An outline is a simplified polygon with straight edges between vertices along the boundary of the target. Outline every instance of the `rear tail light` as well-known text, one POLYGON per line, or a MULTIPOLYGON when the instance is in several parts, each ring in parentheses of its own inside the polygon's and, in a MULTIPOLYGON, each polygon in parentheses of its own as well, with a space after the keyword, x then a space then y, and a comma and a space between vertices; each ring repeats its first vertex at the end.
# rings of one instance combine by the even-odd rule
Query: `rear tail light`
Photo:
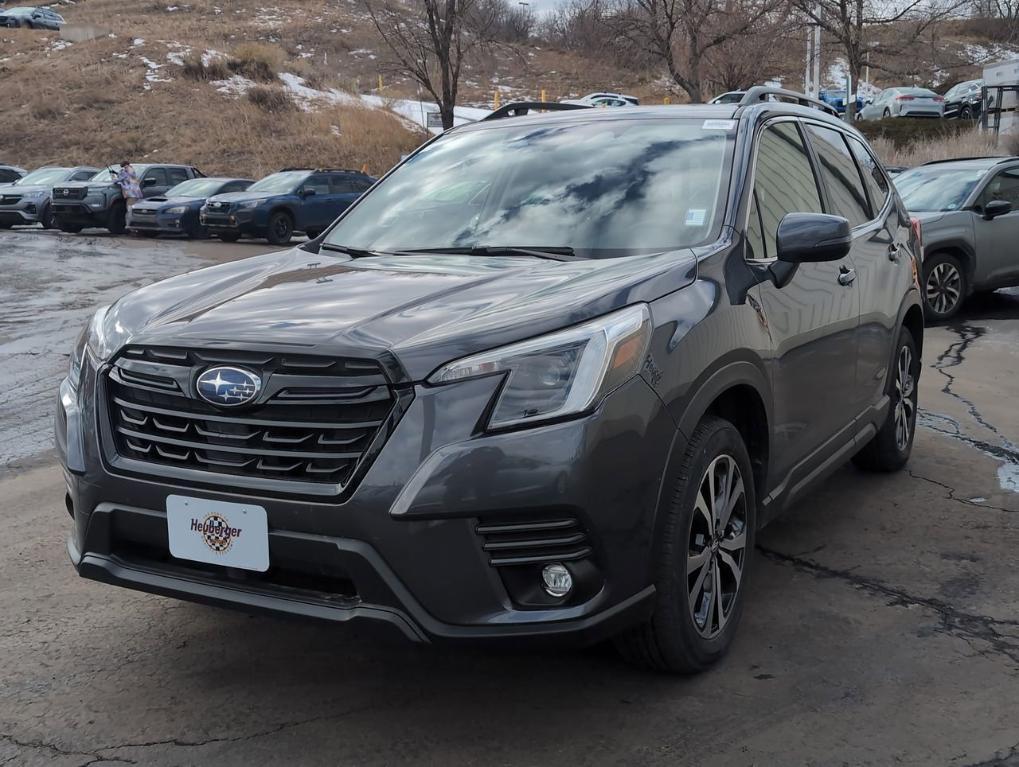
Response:
POLYGON ((934 96, 932 101, 939 102, 944 102, 945 99, 941 96, 934 96))
POLYGON ((895 97, 897 102, 898 101, 909 101, 914 100, 915 97, 907 95, 898 95, 895 97))
POLYGON ((910 220, 911 228, 913 234, 918 248, 918 253, 922 255, 923 251, 922 240, 922 224, 919 218, 912 217, 910 220))

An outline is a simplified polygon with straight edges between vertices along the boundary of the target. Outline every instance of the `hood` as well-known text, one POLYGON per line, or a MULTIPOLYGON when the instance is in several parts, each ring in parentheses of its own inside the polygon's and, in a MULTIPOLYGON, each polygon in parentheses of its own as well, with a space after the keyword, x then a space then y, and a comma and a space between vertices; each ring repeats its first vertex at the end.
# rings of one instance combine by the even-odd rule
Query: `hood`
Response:
POLYGON ((54 184, 52 188, 61 188, 76 189, 92 187, 112 187, 116 185, 111 181, 67 181, 54 184))
POLYGON ((169 198, 163 196, 148 198, 141 202, 136 204, 134 208, 153 209, 159 210, 167 208, 179 206, 196 207, 200 206, 207 201, 202 198, 183 197, 169 198))
POLYGON ((207 202, 216 202, 231 203, 244 202, 254 200, 267 200, 273 198, 285 196, 289 196, 289 193, 254 192, 241 191, 243 192, 234 192, 215 195, 212 197, 208 198, 207 202))
POLYGON ((440 364, 465 355, 565 327, 640 301, 650 301, 691 283, 696 277, 696 257, 690 249, 651 256, 565 262, 534 258, 431 255, 352 258, 336 253, 313 253, 297 248, 199 270, 141 288, 119 300, 107 314, 104 327, 112 351, 127 343, 249 349, 299 347, 303 353, 380 358, 394 353, 411 380, 421 380, 440 364))
POLYGON ((6 184, 0 186, 0 194, 34 194, 40 192, 51 193, 52 186, 28 185, 22 185, 6 184))

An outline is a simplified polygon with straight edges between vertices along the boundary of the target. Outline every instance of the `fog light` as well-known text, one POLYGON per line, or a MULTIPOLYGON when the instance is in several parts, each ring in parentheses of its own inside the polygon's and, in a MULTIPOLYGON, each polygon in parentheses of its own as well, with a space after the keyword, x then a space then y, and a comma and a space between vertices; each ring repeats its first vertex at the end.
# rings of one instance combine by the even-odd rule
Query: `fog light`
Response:
POLYGON ((545 565, 542 571, 542 577, 545 591, 551 596, 558 598, 565 596, 573 589, 572 576, 565 566, 559 563, 545 565))

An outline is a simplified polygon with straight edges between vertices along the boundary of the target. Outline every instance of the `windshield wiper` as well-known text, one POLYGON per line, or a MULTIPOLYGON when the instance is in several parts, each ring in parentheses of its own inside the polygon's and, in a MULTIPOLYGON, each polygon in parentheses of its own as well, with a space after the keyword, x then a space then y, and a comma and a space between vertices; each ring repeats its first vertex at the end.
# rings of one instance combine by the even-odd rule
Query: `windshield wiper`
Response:
POLYGON ((564 246, 529 246, 525 247, 507 246, 491 246, 475 245, 477 246, 464 247, 426 248, 397 251, 401 254, 430 253, 461 255, 496 256, 527 256, 562 261, 574 260, 579 258, 572 247, 564 246))
POLYGON ((354 258, 358 258, 393 254, 383 251, 377 251, 351 247, 342 245, 337 245, 329 243, 323 243, 319 246, 321 250, 344 253, 354 258))

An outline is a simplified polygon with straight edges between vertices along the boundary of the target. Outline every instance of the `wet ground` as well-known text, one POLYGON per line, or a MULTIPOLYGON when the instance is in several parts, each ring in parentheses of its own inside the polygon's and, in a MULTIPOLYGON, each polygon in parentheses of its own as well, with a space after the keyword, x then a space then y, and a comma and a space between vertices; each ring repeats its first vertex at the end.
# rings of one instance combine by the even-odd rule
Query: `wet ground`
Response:
POLYGON ((971 304, 956 324, 928 330, 921 388, 922 421, 909 471, 878 477, 847 467, 761 535, 743 626, 730 655, 713 671, 695 678, 662 678, 629 669, 605 648, 578 652, 502 652, 384 644, 345 628, 252 617, 106 587, 75 578, 62 547, 67 529, 59 472, 47 456, 50 402, 71 341, 91 307, 144 280, 260 250, 256 246, 186 245, 0 232, 0 263, 5 265, 0 307, 0 452, 0 595, 0 764, 25 765, 442 765, 1019 765, 1019 374, 1019 291, 1004 291, 971 304))

